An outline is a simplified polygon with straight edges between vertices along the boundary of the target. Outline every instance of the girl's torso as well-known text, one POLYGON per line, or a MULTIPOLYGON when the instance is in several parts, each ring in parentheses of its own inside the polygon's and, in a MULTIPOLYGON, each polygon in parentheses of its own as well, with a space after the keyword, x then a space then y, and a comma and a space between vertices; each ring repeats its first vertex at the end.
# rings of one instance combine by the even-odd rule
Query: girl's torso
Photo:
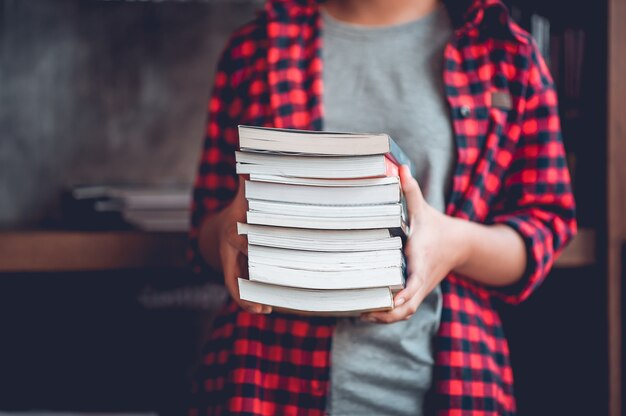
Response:
MULTIPOLYGON (((443 5, 423 18, 401 25, 376 28, 357 26, 337 21, 323 12, 322 40, 324 129, 332 131, 384 132, 390 134, 417 165, 417 179, 428 202, 438 210, 444 211, 446 193, 449 188, 455 156, 452 127, 443 89, 442 73, 443 49, 453 31, 445 9, 443 5)), ((432 341, 438 329, 441 312, 441 290, 438 286, 426 299, 410 320, 385 325, 369 323, 350 318, 338 320, 333 335, 331 355, 331 377, 327 410, 332 414, 422 414, 424 396, 431 385, 434 356, 432 341)))

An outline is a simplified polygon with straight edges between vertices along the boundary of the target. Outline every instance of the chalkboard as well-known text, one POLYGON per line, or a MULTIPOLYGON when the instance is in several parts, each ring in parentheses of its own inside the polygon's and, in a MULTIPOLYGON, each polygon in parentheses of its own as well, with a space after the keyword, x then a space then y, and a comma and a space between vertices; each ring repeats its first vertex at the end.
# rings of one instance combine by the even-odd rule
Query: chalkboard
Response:
POLYGON ((0 0, 0 228, 38 227, 59 218, 59 197, 62 190, 74 184, 123 183, 170 184, 191 182, 197 165, 206 116, 206 108, 218 56, 233 29, 250 19, 259 5, 258 1, 169 2, 73 0, 0 0))

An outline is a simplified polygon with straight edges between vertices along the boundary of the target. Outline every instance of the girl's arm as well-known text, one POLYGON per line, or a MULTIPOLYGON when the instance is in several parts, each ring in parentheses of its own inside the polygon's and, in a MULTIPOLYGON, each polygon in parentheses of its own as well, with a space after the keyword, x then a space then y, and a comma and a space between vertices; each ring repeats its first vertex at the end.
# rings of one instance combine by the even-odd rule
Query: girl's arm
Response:
POLYGON ((396 308, 389 312, 378 312, 366 314, 362 317, 368 321, 389 323, 409 318, 417 309, 425 297, 451 272, 455 272, 484 285, 495 286, 507 286, 518 282, 524 274, 526 267, 526 249, 522 237, 509 226, 500 224, 486 225, 462 220, 445 215, 432 208, 425 200, 417 183, 406 166, 402 166, 400 173, 402 187, 407 203, 410 218, 411 234, 405 247, 409 274, 406 288, 396 294, 394 301, 396 308))
POLYGON ((231 37, 219 60, 213 90, 209 104, 209 116, 193 194, 189 257, 193 270, 200 275, 223 281, 233 299, 245 310, 256 313, 270 313, 271 307, 240 300, 237 278, 247 276, 247 243, 245 238, 237 234, 237 221, 245 221, 246 203, 243 193, 243 179, 236 174, 234 155, 238 145, 238 133, 237 128, 244 101, 240 89, 241 77, 233 76, 237 71, 250 65, 247 55, 241 53, 241 45, 250 40, 250 31, 253 25, 242 28, 231 37))
POLYGON ((533 42, 529 46, 528 82, 524 99, 524 112, 519 123, 519 134, 511 163, 501 178, 500 196, 490 208, 484 224, 473 223, 449 217, 437 212, 425 202, 417 184, 403 168, 402 187, 410 196, 407 200, 413 225, 413 231, 405 249, 408 261, 409 276, 406 288, 395 296, 397 309, 386 313, 371 313, 363 317, 382 322, 391 322, 407 318, 414 312, 427 294, 450 273, 457 274, 477 283, 494 295, 509 303, 519 303, 528 297, 544 280, 558 254, 576 233, 575 205, 561 135, 556 92, 549 71, 533 42))
POLYGON ((246 222, 247 203, 244 194, 244 178, 240 176, 237 193, 231 203, 219 212, 205 217, 201 224, 198 239, 198 245, 200 253, 206 262, 215 270, 223 273, 225 286, 234 300, 244 309, 252 313, 270 313, 273 309, 269 306, 246 301, 240 299, 238 285, 238 278, 247 276, 247 239, 237 233, 237 222, 246 222))

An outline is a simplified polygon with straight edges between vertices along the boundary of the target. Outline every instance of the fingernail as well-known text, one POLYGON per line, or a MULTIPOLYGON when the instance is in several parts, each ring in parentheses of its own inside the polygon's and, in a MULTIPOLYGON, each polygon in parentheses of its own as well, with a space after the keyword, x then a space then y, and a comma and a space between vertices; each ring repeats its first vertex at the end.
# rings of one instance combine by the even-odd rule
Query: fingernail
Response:
POLYGON ((405 303, 405 298, 401 297, 399 298, 395 301, 395 305, 393 306, 397 306, 396 307, 401 305, 405 303))

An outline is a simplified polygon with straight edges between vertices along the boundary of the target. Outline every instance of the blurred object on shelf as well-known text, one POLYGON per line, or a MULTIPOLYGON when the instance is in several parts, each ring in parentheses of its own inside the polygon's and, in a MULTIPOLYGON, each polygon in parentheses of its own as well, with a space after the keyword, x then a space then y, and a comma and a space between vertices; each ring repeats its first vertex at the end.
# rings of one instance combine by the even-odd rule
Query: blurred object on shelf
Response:
POLYGON ((191 185, 164 187, 129 185, 118 186, 100 185, 98 186, 78 186, 74 187, 63 195, 62 206, 63 222, 74 229, 93 230, 121 230, 134 228, 147 231, 166 232, 185 232, 189 227, 191 195, 191 185))
POLYGON ((550 23, 547 18, 537 14, 533 14, 531 17, 531 33, 535 40, 538 46, 540 53, 544 58, 547 64, 550 68, 550 63, 551 59, 550 50, 551 43, 550 34, 550 23))

